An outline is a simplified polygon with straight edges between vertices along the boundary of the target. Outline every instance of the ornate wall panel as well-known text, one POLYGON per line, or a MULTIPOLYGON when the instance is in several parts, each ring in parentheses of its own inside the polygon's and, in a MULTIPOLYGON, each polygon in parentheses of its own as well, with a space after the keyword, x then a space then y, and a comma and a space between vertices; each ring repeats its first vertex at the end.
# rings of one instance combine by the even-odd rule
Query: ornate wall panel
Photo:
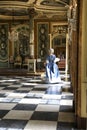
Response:
POLYGON ((14 40, 14 56, 15 58, 18 54, 22 56, 23 57, 27 55, 29 55, 29 25, 25 24, 21 25, 23 24, 20 24, 15 27, 14 28, 14 32, 15 30, 18 34, 18 39, 16 40, 14 40))
POLYGON ((0 65, 1 69, 3 67, 8 67, 8 24, 0 24, 0 65))
POLYGON ((48 50, 49 44, 49 34, 48 36, 49 32, 49 23, 44 22, 42 23, 38 23, 37 26, 37 33, 38 31, 37 41, 38 45, 37 43, 37 48, 38 52, 37 50, 38 55, 37 53, 38 58, 42 59, 40 60, 45 60, 48 50))

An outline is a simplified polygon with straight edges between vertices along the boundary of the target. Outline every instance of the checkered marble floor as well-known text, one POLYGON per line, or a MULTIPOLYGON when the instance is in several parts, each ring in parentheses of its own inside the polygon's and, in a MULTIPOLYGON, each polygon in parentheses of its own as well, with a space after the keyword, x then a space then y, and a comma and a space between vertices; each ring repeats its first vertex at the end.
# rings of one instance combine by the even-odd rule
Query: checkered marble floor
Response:
POLYGON ((8 76, 0 76, 0 130, 78 130, 76 129, 75 128, 75 117, 73 109, 73 93, 68 91, 65 91, 62 89, 70 87, 70 83, 69 81, 65 81, 58 84, 48 84, 42 83, 42 81, 40 77, 34 77, 8 76))

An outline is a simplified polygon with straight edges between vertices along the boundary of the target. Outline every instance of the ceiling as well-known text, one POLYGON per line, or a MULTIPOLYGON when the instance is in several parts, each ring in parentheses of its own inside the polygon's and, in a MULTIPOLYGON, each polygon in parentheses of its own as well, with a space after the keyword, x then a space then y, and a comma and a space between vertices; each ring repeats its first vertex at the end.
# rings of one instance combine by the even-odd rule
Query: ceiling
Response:
POLYGON ((5 19, 5 18, 9 19, 13 16, 15 16, 16 20, 18 18, 28 18, 32 16, 33 18, 33 16, 37 16, 38 14, 41 15, 48 15, 50 17, 53 15, 67 15, 67 10, 69 6, 70 2, 70 0, 0 0, 0 17, 1 19, 5 19))

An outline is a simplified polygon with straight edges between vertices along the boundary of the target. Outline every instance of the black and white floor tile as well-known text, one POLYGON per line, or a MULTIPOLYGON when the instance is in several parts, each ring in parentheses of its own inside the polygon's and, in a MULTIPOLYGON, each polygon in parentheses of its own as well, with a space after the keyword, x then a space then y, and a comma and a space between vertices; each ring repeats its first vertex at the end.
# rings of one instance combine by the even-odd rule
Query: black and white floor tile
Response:
POLYGON ((75 117, 73 107, 73 93, 69 91, 64 91, 64 88, 66 88, 70 87, 70 81, 65 81, 61 83, 57 84, 43 84, 40 77, 17 76, 0 76, 0 130, 76 130, 75 127, 75 117))

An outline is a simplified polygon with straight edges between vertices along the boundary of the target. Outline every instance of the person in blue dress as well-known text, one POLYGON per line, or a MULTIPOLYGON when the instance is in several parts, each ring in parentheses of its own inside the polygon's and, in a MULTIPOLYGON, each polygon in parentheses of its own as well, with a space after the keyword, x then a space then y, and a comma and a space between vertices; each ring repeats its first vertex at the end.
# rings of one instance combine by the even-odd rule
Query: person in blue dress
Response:
POLYGON ((55 53, 54 55, 54 50, 52 47, 49 51, 49 54, 46 59, 46 65, 45 63, 46 71, 46 77, 47 81, 51 83, 60 82, 61 80, 59 71, 58 67, 59 66, 55 63, 59 61, 59 58, 56 58, 55 53))

